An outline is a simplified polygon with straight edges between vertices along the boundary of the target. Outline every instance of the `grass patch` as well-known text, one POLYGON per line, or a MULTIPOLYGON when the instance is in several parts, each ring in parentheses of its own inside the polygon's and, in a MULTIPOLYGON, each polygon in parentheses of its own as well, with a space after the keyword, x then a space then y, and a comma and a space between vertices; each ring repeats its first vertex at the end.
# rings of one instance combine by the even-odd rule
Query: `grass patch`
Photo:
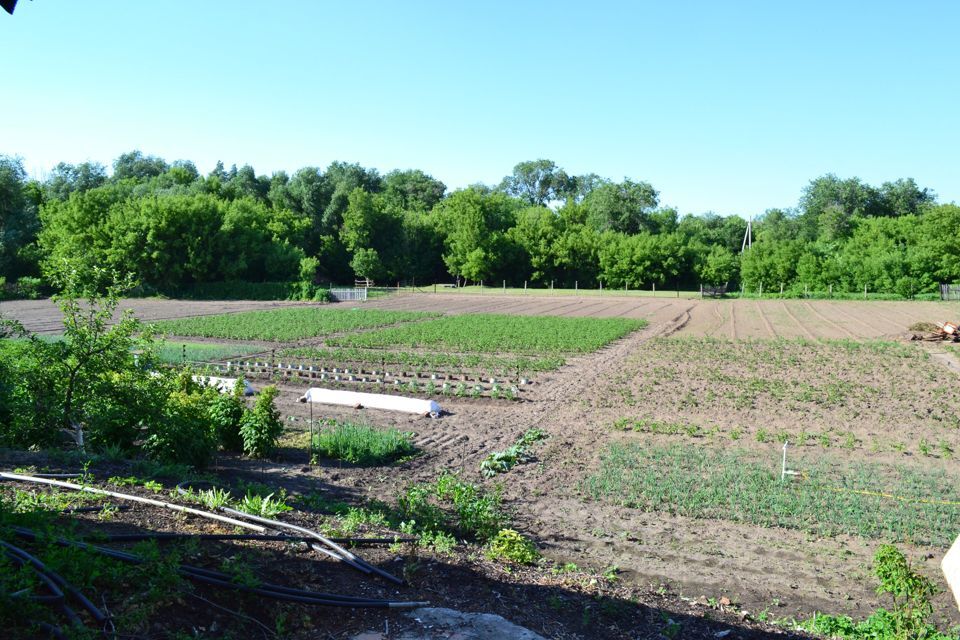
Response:
POLYGON ((584 353, 594 351, 607 344, 647 325, 645 320, 614 318, 575 318, 543 316, 539 317, 489 314, 466 314, 439 318, 430 321, 337 338, 329 341, 331 345, 374 348, 397 347, 418 348, 475 353, 491 353, 510 352, 524 354, 584 353))
POLYGON ((329 349, 313 347, 288 348, 278 352, 278 356, 321 362, 341 363, 352 362, 383 366, 402 366, 414 368, 431 369, 443 368, 480 370, 505 373, 550 371, 557 369, 565 364, 564 358, 557 356, 532 357, 518 356, 514 357, 473 354, 420 353, 404 351, 388 351, 357 348, 337 348, 329 349))
POLYGON ((350 309, 338 309, 307 307, 290 308, 216 315, 167 320, 156 323, 157 329, 169 335, 195 336, 242 340, 286 341, 326 335, 339 332, 383 326, 437 316, 437 313, 369 310, 356 308, 350 309))
POLYGON ((948 547, 960 526, 960 505, 955 503, 960 480, 944 473, 865 463, 842 465, 839 460, 820 455, 814 460, 794 459, 794 466, 802 469, 806 477, 781 484, 778 459, 761 460, 745 451, 715 451, 688 445, 653 447, 632 443, 611 445, 604 454, 598 471, 584 482, 585 492, 593 498, 647 511, 663 511, 689 517, 727 520, 762 526, 792 528, 827 536, 840 534, 948 547), (887 498, 869 493, 896 495, 903 499, 887 498))
POLYGON ((411 434, 393 429, 383 430, 366 425, 335 422, 315 435, 312 449, 323 456, 356 464, 369 465, 387 464, 415 453, 416 449, 410 440, 411 434))
POLYGON ((263 347, 251 345, 223 344, 211 343, 192 343, 164 342, 158 350, 158 358, 162 363, 171 364, 178 364, 183 361, 190 362, 222 361, 230 358, 244 356, 263 351, 263 347))

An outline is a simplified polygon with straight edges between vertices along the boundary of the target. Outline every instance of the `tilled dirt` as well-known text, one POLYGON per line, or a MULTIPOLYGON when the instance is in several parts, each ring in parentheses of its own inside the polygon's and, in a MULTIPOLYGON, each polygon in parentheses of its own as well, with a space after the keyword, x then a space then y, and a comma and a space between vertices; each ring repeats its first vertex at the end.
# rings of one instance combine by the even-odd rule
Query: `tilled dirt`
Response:
MULTIPOLYGON (((681 306, 678 314, 587 356, 577 357, 560 370, 538 377, 538 384, 518 403, 468 403, 452 399, 442 402, 449 414, 437 421, 368 410, 314 408, 315 412, 414 431, 426 454, 393 470, 334 466, 321 470, 321 475, 368 497, 390 498, 411 482, 428 481, 444 470, 458 471, 479 482, 478 464, 490 452, 505 449, 529 428, 541 428, 550 438, 536 449, 538 461, 516 467, 500 480, 522 530, 538 539, 549 557, 598 568, 617 565, 633 583, 668 587, 689 597, 730 598, 754 613, 769 610, 770 617, 805 617, 819 610, 864 617, 880 605, 869 566, 878 543, 844 536, 821 539, 802 532, 634 511, 583 499, 578 483, 594 469, 606 444, 624 436, 610 429, 612 416, 629 414, 623 405, 599 412, 592 401, 608 392, 610 380, 654 337, 689 335, 693 314, 681 306)), ((905 545, 909 558, 943 587, 937 564, 945 549, 905 545)), ((957 617, 948 594, 939 596, 938 612, 956 623, 957 617)), ((308 407, 290 402, 284 410, 305 417, 308 407)), ((754 314, 761 305, 747 300, 746 309, 754 314)), ((289 472, 278 468, 267 471, 292 479, 289 472)), ((291 400, 301 391, 292 388, 284 395, 291 400)), ((765 325, 754 315, 757 332, 765 325)))
MULTIPOLYGON (((146 322, 177 318, 256 310, 271 309, 289 306, 302 306, 316 303, 276 301, 188 301, 145 298, 146 299, 122 299, 118 307, 118 313, 129 308, 139 320, 146 322)), ((63 332, 62 315, 56 305, 49 298, 40 300, 21 300, 0 302, 0 316, 17 320, 29 331, 40 334, 54 334, 63 332)))
MULTIPOLYGON (((659 587, 692 598, 729 598, 755 614, 767 610, 770 618, 807 617, 817 610, 863 617, 882 604, 874 592, 869 566, 878 543, 842 536, 822 539, 801 532, 635 511, 584 499, 578 484, 595 468, 604 445, 625 436, 610 429, 611 415, 629 413, 621 404, 599 410, 595 400, 608 395, 611 383, 654 338, 670 336, 711 336, 736 339, 790 337, 855 339, 899 336, 913 322, 957 318, 960 305, 944 303, 640 299, 550 298, 419 294, 393 297, 365 304, 371 308, 477 313, 645 317, 652 325, 591 354, 570 359, 562 369, 538 376, 519 403, 442 399, 447 415, 437 420, 363 409, 313 408, 314 416, 342 417, 412 431, 424 454, 394 467, 362 468, 330 462, 310 467, 304 450, 288 450, 283 461, 264 464, 231 458, 220 461, 225 472, 287 487, 290 492, 325 491, 335 498, 391 500, 410 483, 431 481, 442 471, 460 471, 468 480, 482 481, 476 469, 488 453, 505 449, 529 428, 543 429, 550 437, 535 447, 536 461, 518 466, 499 478, 519 528, 536 539, 549 557, 598 570, 616 565, 627 582, 655 592, 659 587)), ((942 585, 937 566, 944 549, 903 545, 912 562, 942 585)), ((198 314, 198 303, 148 302, 137 311, 155 319, 198 314)), ((280 407, 287 416, 307 417, 310 407, 296 402, 304 387, 283 386, 280 407)), ((23 303, 14 309, 5 302, 0 311, 41 321, 44 307, 38 303, 23 303)), ((271 307, 271 303, 209 303, 209 312, 271 307)), ((937 599, 937 613, 955 623, 959 620, 947 594, 937 599)), ((471 588, 455 580, 443 587, 451 593, 471 588)), ((952 375, 935 357, 931 363, 943 377, 952 375)), ((673 396, 663 403, 666 414, 677 413, 673 396)), ((575 637, 568 630, 547 631, 553 637, 575 637)), ((491 609, 518 623, 526 622, 507 611, 491 609)), ((881 401, 862 419, 865 429, 871 411, 885 412, 881 401)), ((841 424, 844 416, 824 414, 841 424)), ((675 396, 684 390, 666 390, 675 396)))

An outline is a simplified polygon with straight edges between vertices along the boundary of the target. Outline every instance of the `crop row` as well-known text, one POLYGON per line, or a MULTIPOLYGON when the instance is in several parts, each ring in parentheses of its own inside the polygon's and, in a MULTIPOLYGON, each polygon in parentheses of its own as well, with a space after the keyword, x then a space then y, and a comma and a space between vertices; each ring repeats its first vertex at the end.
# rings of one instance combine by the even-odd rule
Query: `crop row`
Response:
POLYGON ((291 308, 235 313, 167 320, 156 323, 157 329, 169 335, 192 336, 242 340, 287 341, 320 336, 346 331, 378 327, 432 317, 439 315, 434 313, 356 309, 338 309, 307 307, 291 308))
POLYGON ((476 375, 427 374, 411 372, 394 372, 334 367, 330 368, 278 363, 274 365, 262 362, 229 362, 223 365, 211 366, 207 373, 218 375, 241 376, 247 379, 252 379, 320 384, 327 388, 365 388, 383 392, 392 392, 463 397, 485 397, 517 399, 523 387, 533 383, 527 379, 514 380, 493 377, 483 378, 476 375))
POLYGON ((804 530, 820 535, 850 534, 865 537, 949 546, 960 526, 960 508, 953 490, 958 479, 941 472, 863 463, 853 465, 819 454, 814 458, 794 459, 793 465, 801 470, 804 477, 781 483, 779 457, 775 454, 764 460, 741 450, 714 451, 701 446, 683 445, 656 447, 633 443, 611 445, 603 456, 599 470, 585 481, 584 488, 591 497, 646 511, 663 511, 688 517, 729 520, 763 526, 776 526, 804 530))
POLYGON ((404 367, 419 370, 475 370, 513 374, 517 373, 551 371, 563 366, 565 359, 559 356, 528 357, 524 356, 494 356, 479 354, 448 354, 444 353, 376 350, 357 348, 338 348, 328 349, 316 347, 289 348, 278 352, 279 357, 308 361, 312 364, 351 363, 369 365, 378 365, 384 369, 387 365, 404 367))
POLYGON ((486 314, 466 314, 455 316, 446 316, 433 320, 352 335, 340 336, 328 341, 331 346, 381 348, 396 347, 419 348, 472 353, 503 353, 536 354, 585 353, 594 351, 613 341, 647 325, 645 320, 617 318, 586 318, 517 316, 486 314))

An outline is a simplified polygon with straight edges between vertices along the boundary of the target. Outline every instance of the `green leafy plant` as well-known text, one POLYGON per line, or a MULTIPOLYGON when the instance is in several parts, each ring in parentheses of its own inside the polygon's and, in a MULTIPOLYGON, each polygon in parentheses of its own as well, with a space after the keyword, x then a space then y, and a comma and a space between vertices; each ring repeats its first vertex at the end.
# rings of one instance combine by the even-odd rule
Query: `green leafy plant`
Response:
POLYGON ((274 518, 282 513, 293 510, 291 506, 287 505, 283 496, 275 497, 273 493, 265 496, 254 493, 247 493, 237 504, 237 509, 246 513, 267 518, 274 518))
POLYGON ((892 599, 892 609, 880 608, 864 621, 856 622, 847 616, 816 615, 798 625, 802 629, 827 636, 847 640, 869 640, 880 639, 903 640, 955 640, 955 636, 943 634, 929 621, 933 611, 931 599, 938 591, 933 582, 913 569, 903 554, 895 546, 885 544, 880 546, 874 558, 874 572, 879 582, 877 589, 878 595, 889 594, 892 599))
POLYGON ((243 440, 244 453, 255 458, 263 458, 272 454, 283 431, 283 424, 278 411, 273 404, 279 392, 276 387, 271 385, 262 389, 252 410, 244 414, 240 423, 240 434, 243 440))
POLYGON ((391 429, 382 430, 367 425, 332 421, 314 437, 313 450, 323 456, 358 464, 372 465, 389 463, 401 458, 411 455, 417 451, 411 441, 412 433, 391 429))
POLYGON ((519 564, 528 565, 536 563, 541 556, 534 543, 513 529, 501 529, 492 537, 487 546, 487 556, 495 560, 505 560, 519 564))

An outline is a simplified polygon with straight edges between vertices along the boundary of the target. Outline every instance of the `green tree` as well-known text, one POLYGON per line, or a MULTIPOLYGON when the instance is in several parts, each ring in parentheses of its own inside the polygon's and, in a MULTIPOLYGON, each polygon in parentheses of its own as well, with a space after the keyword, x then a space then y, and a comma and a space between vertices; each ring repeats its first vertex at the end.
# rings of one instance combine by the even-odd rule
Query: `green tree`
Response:
POLYGON ((26 258, 25 251, 35 240, 40 227, 38 216, 36 198, 31 196, 25 171, 19 159, 0 156, 0 276, 18 276, 30 271, 30 260, 26 258))
POLYGON ((428 212, 441 201, 446 191, 444 183, 419 170, 412 170, 402 171, 396 170, 385 175, 383 179, 383 193, 387 206, 402 211, 410 211, 428 212))
POLYGON ((452 275, 470 280, 477 281, 490 278, 505 261, 501 251, 504 247, 503 236, 515 223, 519 202, 501 193, 485 193, 473 187, 453 193, 442 202, 434 210, 438 228, 445 237, 443 260, 452 275))
POLYGON ((697 270, 697 274, 703 284, 712 285, 721 285, 726 284, 733 280, 739 269, 739 262, 736 255, 728 249, 720 245, 713 245, 706 257, 697 270))
POLYGON ((113 166, 114 170, 112 179, 116 181, 128 179, 141 182, 160 175, 164 173, 169 169, 169 165, 160 157, 144 155, 139 149, 134 151, 123 154, 115 160, 113 166))
POLYGON ((601 185, 592 190, 583 202, 588 214, 588 222, 599 231, 613 231, 630 234, 636 234, 644 230, 655 231, 655 227, 649 216, 658 204, 658 192, 647 182, 634 182, 626 178, 622 183, 609 183, 601 185))
POLYGON ((544 159, 521 162, 514 166, 512 175, 504 177, 499 188, 509 195, 520 199, 533 206, 544 206, 550 202, 565 199, 576 192, 577 184, 564 170, 560 168, 552 161, 544 159))

